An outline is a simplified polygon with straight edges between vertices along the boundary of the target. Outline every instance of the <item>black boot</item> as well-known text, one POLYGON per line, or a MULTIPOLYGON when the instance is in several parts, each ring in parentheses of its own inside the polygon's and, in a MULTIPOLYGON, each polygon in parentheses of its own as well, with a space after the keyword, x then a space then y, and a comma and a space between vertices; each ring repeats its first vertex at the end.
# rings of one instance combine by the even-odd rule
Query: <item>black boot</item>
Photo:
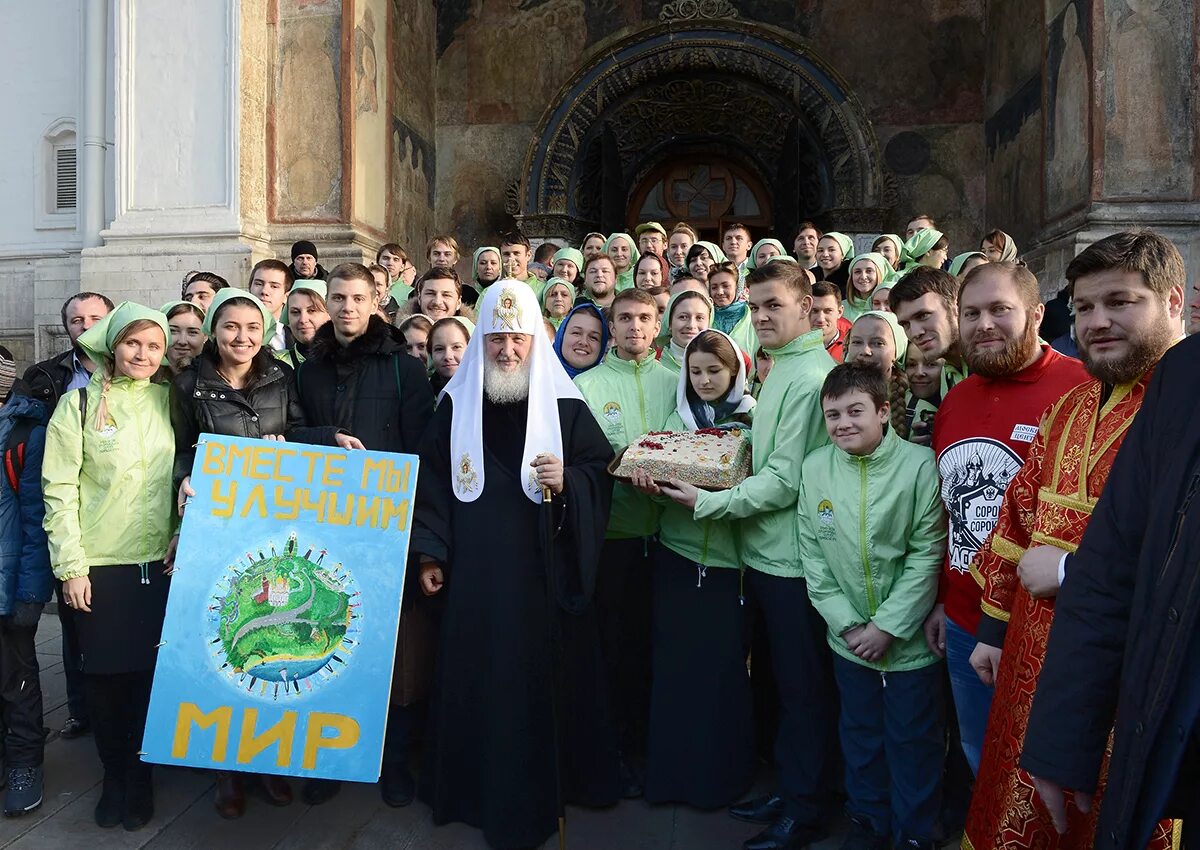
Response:
POLYGON ((828 831, 820 827, 800 823, 788 815, 781 815, 770 827, 743 843, 744 850, 801 850, 828 837, 828 831))
POLYGON ((392 705, 389 710, 385 731, 380 788, 382 800, 390 807, 405 807, 415 799, 416 785, 409 767, 410 744, 414 737, 414 731, 417 724, 417 707, 392 705))
POLYGON ((153 818, 154 808, 152 777, 152 768, 148 765, 139 762, 136 766, 130 767, 126 774, 126 786, 125 803, 122 819, 123 826, 128 831, 136 831, 142 828, 153 818))
POLYGON ((112 828, 122 823, 126 792, 126 778, 124 770, 114 771, 106 769, 104 777, 101 796, 95 809, 94 816, 96 824, 102 828, 112 828))

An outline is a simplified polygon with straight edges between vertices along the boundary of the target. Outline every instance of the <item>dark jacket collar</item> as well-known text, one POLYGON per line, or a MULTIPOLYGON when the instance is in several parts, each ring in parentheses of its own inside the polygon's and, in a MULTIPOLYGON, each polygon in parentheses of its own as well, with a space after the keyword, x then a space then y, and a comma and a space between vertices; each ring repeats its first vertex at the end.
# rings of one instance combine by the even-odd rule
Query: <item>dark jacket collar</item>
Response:
POLYGON ((347 362, 368 356, 390 356, 403 350, 404 340, 398 329, 393 327, 376 315, 372 315, 365 333, 345 346, 338 343, 334 333, 333 322, 327 322, 318 330, 310 347, 311 349, 308 359, 324 362, 347 362))

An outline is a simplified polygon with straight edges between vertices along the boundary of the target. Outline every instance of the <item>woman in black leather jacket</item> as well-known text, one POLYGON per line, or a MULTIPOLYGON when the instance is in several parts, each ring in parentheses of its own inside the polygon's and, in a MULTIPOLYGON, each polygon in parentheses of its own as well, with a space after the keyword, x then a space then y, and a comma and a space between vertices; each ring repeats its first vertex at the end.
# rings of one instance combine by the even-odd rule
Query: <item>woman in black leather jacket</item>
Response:
MULTIPOLYGON (((361 449, 362 443, 332 427, 306 427, 296 392, 291 366, 275 358, 262 341, 270 339, 274 329, 274 317, 256 297, 243 290, 228 288, 218 291, 205 317, 204 330, 209 337, 200 354, 175 379, 172 400, 172 422, 176 439, 175 482, 185 494, 191 490, 187 482, 195 459, 197 441, 201 433, 291 441, 361 449)), ((223 818, 237 818, 243 814, 245 803, 243 780, 245 773, 217 772, 215 807, 223 818)), ((260 777, 269 803, 287 806, 292 800, 292 790, 284 777, 264 775, 260 777)))

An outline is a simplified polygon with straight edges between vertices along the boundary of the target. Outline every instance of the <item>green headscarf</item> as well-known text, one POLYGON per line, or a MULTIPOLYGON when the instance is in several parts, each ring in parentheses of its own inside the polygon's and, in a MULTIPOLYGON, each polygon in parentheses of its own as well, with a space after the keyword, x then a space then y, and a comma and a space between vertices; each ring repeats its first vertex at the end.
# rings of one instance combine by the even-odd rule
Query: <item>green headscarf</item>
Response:
POLYGON ((890 275, 872 291, 870 298, 872 303, 877 295, 882 292, 889 291, 894 287, 898 279, 898 277, 890 275))
POLYGON ((584 258, 582 252, 577 249, 570 247, 564 247, 556 252, 552 258, 551 269, 560 260, 567 260, 575 264, 577 269, 577 276, 583 276, 584 258))
POLYGON ((270 310, 255 296, 246 290, 230 287, 218 291, 211 303, 204 320, 203 331, 209 337, 213 336, 213 323, 220 307, 232 299, 237 298, 246 299, 259 309, 263 318, 263 331, 262 344, 267 347, 274 333, 276 321, 270 310))
POLYGON ((864 318, 871 317, 881 319, 889 325, 893 333, 896 350, 896 362, 903 365, 909 343, 907 335, 899 324, 895 314, 885 311, 871 310, 861 314, 855 321, 855 325, 864 318))
POLYGON ((905 258, 904 254, 905 246, 904 240, 898 234, 883 234, 874 241, 877 243, 882 239, 886 239, 890 241, 894 244, 897 256, 896 264, 903 265, 905 258))
POLYGON ((695 241, 692 246, 698 245, 704 247, 709 254, 712 260, 716 263, 721 263, 728 262, 728 258, 720 247, 714 243, 706 241, 695 241))
POLYGON ((478 260, 482 253, 489 251, 496 253, 500 263, 500 270, 497 280, 501 279, 505 277, 502 255, 499 248, 491 246, 483 246, 478 248, 473 252, 472 261, 472 280, 477 284, 479 283, 478 274, 478 260))
POLYGON ((563 321, 570 313, 578 294, 574 286, 562 278, 554 276, 548 279, 539 297, 543 317, 550 321, 557 331, 563 321), (561 285, 567 288, 570 295, 571 301, 567 313, 562 317, 549 316, 546 312, 546 302, 548 294, 557 285, 561 285))
POLYGON ((917 264, 921 257, 925 256, 943 237, 943 233, 931 228, 926 228, 916 232, 904 245, 904 257, 910 264, 917 264))
POLYGON ((169 318, 169 314, 176 308, 182 306, 189 306, 199 317, 203 321, 205 314, 205 310, 196 303, 185 300, 178 299, 167 302, 160 307, 160 312, 169 318))
POLYGON ((75 344, 96 364, 113 359, 113 353, 117 338, 133 322, 145 319, 153 322, 160 327, 164 335, 164 363, 166 359, 165 353, 170 337, 168 324, 164 313, 134 302, 125 301, 81 335, 75 344))
POLYGON ((327 299, 327 295, 328 287, 326 281, 316 280, 296 280, 288 294, 288 297, 297 292, 311 292, 319 296, 323 301, 327 299))
POLYGON ((613 240, 617 238, 624 238, 630 246, 631 252, 629 270, 632 270, 636 265, 641 255, 638 249, 636 240, 627 233, 618 232, 610 235, 606 240, 604 246, 604 253, 608 254, 613 240))
POLYGON ((869 262, 876 268, 876 288, 894 271, 884 255, 874 252, 868 252, 853 258, 848 268, 846 300, 852 302, 864 302, 869 305, 871 295, 859 298, 858 291, 854 288, 853 279, 853 272, 854 266, 863 261, 869 262))
POLYGON ((844 253, 843 261, 849 260, 855 257, 855 252, 853 240, 845 234, 838 232, 830 232, 823 234, 822 238, 832 238, 838 243, 844 253))
POLYGON ((957 255, 952 261, 949 268, 950 275, 957 277, 961 274, 963 267, 967 261, 974 257, 982 258, 985 262, 989 262, 987 256, 981 252, 977 251, 971 251, 957 255))
POLYGON ((469 319, 462 316, 455 315, 450 317, 449 317, 460 323, 466 331, 469 339, 474 333, 476 325, 469 319))
POLYGON ((759 250, 765 245, 774 245, 780 252, 779 258, 790 259, 785 248, 779 240, 771 238, 764 238, 755 243, 747 257, 745 266, 747 271, 752 270, 757 268, 756 256, 759 250))

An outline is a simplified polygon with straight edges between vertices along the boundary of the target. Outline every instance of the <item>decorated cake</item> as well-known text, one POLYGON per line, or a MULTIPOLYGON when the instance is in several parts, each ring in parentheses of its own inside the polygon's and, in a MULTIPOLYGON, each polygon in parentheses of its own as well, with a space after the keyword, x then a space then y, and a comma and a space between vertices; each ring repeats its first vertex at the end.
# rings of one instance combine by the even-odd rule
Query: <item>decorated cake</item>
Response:
POLYGON ((665 431, 648 433, 634 440, 623 452, 613 473, 618 478, 629 479, 635 469, 645 470, 657 483, 677 479, 708 490, 728 489, 738 484, 751 474, 751 446, 748 430, 734 428, 676 432, 665 431))

